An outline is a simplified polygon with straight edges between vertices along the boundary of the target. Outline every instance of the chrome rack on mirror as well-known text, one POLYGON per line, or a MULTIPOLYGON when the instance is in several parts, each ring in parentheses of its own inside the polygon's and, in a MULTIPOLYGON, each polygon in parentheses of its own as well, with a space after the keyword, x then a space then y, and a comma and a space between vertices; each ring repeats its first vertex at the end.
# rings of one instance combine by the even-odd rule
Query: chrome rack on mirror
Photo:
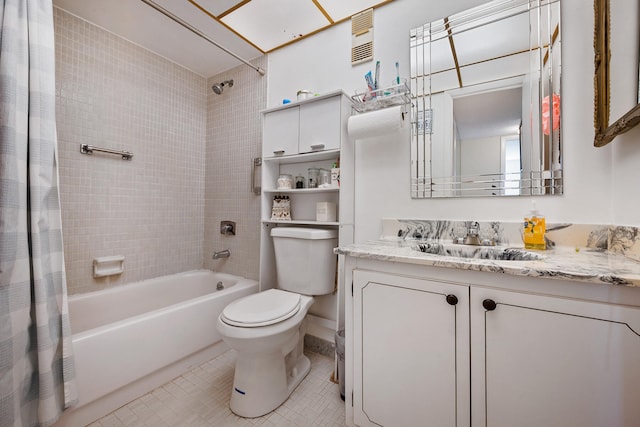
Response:
POLYGON ((360 113, 371 111, 398 105, 407 105, 411 103, 411 95, 406 80, 396 85, 379 89, 367 91, 362 93, 358 93, 351 97, 353 101, 353 108, 360 113))

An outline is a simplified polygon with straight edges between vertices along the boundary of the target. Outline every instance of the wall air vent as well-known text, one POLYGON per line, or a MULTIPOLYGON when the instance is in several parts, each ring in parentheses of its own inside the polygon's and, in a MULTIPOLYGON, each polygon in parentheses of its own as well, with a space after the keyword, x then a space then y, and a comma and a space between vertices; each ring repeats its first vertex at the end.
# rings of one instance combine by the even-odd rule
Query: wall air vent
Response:
POLYGON ((351 16, 352 30, 352 39, 351 62, 353 65, 368 61, 373 59, 373 8, 372 8, 351 16))

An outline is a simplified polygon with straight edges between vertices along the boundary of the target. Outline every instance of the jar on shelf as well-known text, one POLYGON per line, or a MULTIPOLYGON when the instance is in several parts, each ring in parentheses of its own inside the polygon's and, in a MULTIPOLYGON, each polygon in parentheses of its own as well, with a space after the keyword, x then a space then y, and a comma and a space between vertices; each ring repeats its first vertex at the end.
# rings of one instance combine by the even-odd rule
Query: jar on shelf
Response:
POLYGON ((319 169, 318 178, 318 187, 321 188, 327 188, 331 186, 331 172, 327 169, 321 168, 319 169))
POLYGON ((279 190, 292 189, 293 187, 293 179, 292 175, 288 174, 280 174, 277 180, 277 189, 279 190))
POLYGON ((308 168, 308 188, 317 188, 318 184, 318 180, 319 170, 318 168, 312 167, 313 168, 308 168))
POLYGON ((298 189, 303 189, 305 186, 305 179, 302 175, 298 175, 295 179, 295 188, 298 189))

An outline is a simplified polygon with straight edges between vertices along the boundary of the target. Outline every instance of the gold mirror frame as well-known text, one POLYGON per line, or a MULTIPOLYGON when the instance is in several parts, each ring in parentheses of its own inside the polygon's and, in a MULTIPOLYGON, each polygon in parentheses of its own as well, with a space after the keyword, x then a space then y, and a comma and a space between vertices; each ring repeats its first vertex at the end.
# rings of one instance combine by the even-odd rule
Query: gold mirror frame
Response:
POLYGON ((610 62, 611 58, 610 43, 611 30, 610 13, 610 0, 594 0, 594 55, 595 74, 594 79, 594 127, 595 131, 594 146, 599 147, 605 146, 617 136, 628 131, 635 126, 640 123, 640 104, 638 104, 609 126, 610 102, 610 62))

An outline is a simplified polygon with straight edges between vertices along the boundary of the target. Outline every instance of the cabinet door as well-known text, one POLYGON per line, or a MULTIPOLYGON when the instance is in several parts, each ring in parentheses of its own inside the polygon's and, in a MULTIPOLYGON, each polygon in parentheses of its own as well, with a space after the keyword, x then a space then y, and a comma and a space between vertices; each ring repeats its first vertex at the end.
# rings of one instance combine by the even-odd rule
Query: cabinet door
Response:
POLYGON ((292 107, 281 110, 273 111, 265 114, 263 120, 263 149, 264 157, 268 157, 298 154, 299 124, 299 107, 292 107))
POLYGON ((640 310, 636 308, 503 291, 471 288, 473 425, 491 427, 555 427, 623 427, 640 426, 640 406, 637 401, 637 392, 640 388, 640 310))
POLYGON ((301 153, 340 148, 341 134, 341 95, 329 98, 307 103, 300 106, 300 131, 299 150, 301 153))
POLYGON ((455 285, 367 271, 355 270, 354 275, 354 352, 353 356, 354 376, 354 423, 360 426, 414 427, 419 426, 469 426, 469 351, 468 290, 466 286, 455 285))

